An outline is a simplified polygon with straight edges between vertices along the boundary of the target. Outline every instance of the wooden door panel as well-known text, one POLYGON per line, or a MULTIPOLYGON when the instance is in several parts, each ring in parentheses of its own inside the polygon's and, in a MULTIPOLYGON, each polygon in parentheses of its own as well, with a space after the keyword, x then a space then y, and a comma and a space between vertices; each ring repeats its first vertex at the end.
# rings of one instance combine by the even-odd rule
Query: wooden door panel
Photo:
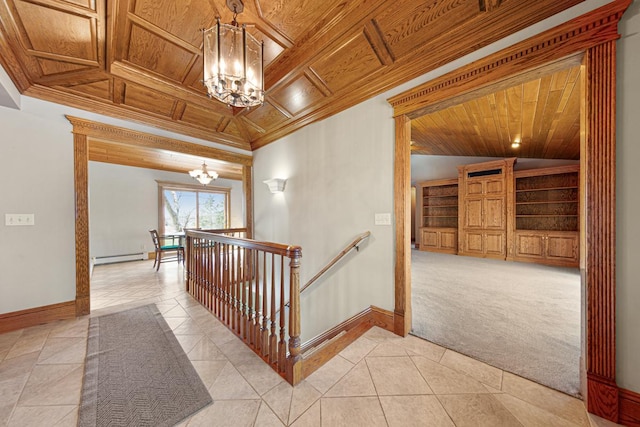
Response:
POLYGON ((450 249, 455 251, 457 248, 457 232, 454 230, 450 231, 440 231, 440 245, 442 249, 450 249))
POLYGON ((519 257, 544 258, 544 234, 540 233, 516 233, 515 238, 515 255, 519 257))
POLYGON ((504 197, 493 197, 484 199, 484 229, 496 229, 505 230, 505 201, 504 197))
POLYGON ((432 230, 422 230, 421 246, 419 247, 424 248, 437 248, 438 245, 437 232, 432 230))
POLYGON ((482 195, 483 193, 483 182, 481 181, 476 181, 474 182, 467 182, 466 187, 466 194, 471 195, 482 195))
POLYGON ((505 256, 505 240, 506 238, 505 233, 485 233, 485 254, 493 256, 505 256))
POLYGON ((465 251, 469 254, 473 254, 480 255, 484 254, 483 240, 483 233, 479 232, 466 232, 465 237, 465 251))
POLYGON ((504 194, 504 181, 501 177, 500 179, 496 179, 486 180, 485 185, 485 194, 489 195, 494 194, 504 194))
POLYGON ((547 252, 546 254, 549 259, 576 260, 577 262, 578 258, 577 254, 578 240, 577 232, 575 236, 563 235, 557 235, 549 234, 546 241, 547 245, 547 252))
POLYGON ((474 199, 468 200, 468 198, 465 202, 465 228, 483 228, 483 206, 482 199, 474 199))

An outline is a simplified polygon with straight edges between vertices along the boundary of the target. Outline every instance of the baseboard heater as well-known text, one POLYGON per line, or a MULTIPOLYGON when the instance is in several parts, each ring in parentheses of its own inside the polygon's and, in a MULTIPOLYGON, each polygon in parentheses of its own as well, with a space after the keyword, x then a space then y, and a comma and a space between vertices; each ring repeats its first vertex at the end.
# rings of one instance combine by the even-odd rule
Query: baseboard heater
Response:
POLYGON ((143 251, 139 253, 126 254, 114 255, 106 256, 94 257, 94 265, 108 264, 115 263, 131 261, 144 260, 146 255, 143 251))

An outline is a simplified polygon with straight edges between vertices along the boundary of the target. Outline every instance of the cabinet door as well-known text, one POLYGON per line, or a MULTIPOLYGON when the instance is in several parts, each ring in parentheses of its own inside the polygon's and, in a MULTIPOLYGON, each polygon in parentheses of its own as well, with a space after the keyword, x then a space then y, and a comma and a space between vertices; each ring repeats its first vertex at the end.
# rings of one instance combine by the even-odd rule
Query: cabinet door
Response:
POLYGON ((571 264, 577 264, 579 260, 578 253, 578 233, 558 233, 548 232, 546 243, 547 248, 546 255, 549 260, 565 261, 571 264))
POLYGON ((478 255, 482 256, 485 252, 484 249, 484 237, 482 232, 471 231, 467 231, 464 235, 464 249, 466 254, 473 255, 478 255))
POLYGON ((545 255, 545 237, 544 233, 526 232, 515 232, 515 257, 521 257, 539 259, 543 259, 545 255))
POLYGON ((483 228, 483 199, 477 199, 468 199, 464 201, 465 207, 465 228, 476 228, 480 229, 483 228))
POLYGON ((483 222, 483 228, 490 230, 505 230, 506 215, 505 202, 505 197, 488 197, 483 200, 483 212, 482 216, 483 222))
POLYGON ((487 232, 484 237, 485 243, 485 254, 489 256, 494 256, 503 257, 506 255, 505 248, 505 243, 506 237, 504 232, 487 232))
POLYGON ((499 178, 487 178, 484 183, 484 195, 504 195, 505 189, 504 184, 504 180, 502 176, 499 178))
POLYGON ((425 229, 423 229, 421 235, 420 249, 430 249, 438 247, 438 236, 436 231, 425 229))
POLYGON ((453 230, 449 231, 444 230, 440 232, 440 245, 441 249, 450 250, 454 253, 457 251, 457 231, 453 230))

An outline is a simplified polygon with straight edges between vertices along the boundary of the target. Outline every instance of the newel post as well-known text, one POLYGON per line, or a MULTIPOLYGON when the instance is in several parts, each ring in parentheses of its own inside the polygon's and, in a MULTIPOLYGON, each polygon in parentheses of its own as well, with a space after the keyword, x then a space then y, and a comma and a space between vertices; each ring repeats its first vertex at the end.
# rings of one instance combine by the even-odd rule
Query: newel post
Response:
POLYGON ((191 256, 191 252, 190 248, 191 248, 192 237, 187 232, 185 238, 184 256, 186 265, 186 273, 185 288, 188 293, 190 293, 191 287, 191 277, 192 267, 191 256))
POLYGON ((301 247, 289 247, 290 269, 290 299, 289 322, 289 356, 287 360, 287 369, 286 373, 288 382, 295 386, 302 380, 302 357, 300 353, 301 348, 300 335, 300 269, 301 247))

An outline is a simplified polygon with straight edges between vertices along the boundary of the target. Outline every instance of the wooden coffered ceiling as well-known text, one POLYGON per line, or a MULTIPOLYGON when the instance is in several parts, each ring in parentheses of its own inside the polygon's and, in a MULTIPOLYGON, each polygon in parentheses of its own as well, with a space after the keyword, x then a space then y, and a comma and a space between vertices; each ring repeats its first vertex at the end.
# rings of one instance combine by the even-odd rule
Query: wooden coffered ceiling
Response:
MULTIPOLYGON (((312 122, 325 118, 581 2, 583 0, 379 0, 245 0, 245 10, 238 18, 265 46, 266 103, 258 108, 236 112, 207 97, 202 82, 202 29, 212 27, 217 16, 229 23, 232 15, 222 0, 0 0, 0 62, 22 94, 141 123, 242 149, 251 150, 263 146, 312 122)), ((484 100, 469 108, 487 114, 484 100)))

